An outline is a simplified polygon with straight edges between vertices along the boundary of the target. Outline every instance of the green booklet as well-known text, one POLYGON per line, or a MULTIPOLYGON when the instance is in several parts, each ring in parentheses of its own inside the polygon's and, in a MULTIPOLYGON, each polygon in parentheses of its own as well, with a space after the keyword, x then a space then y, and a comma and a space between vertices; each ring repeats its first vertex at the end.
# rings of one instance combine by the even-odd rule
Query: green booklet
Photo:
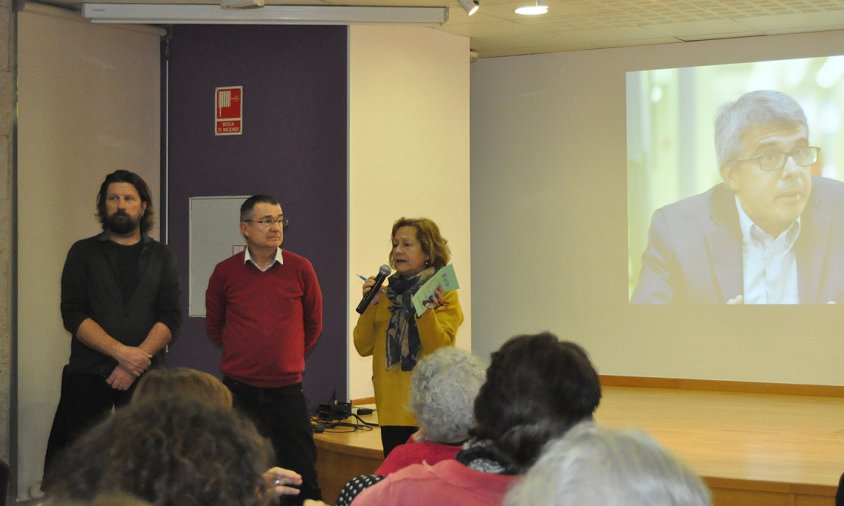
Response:
POLYGON ((419 289, 412 297, 412 301, 414 305, 417 315, 421 316, 428 309, 425 305, 425 302, 431 299, 438 286, 442 286, 444 293, 459 288, 459 286, 453 266, 450 264, 442 268, 430 278, 419 289))

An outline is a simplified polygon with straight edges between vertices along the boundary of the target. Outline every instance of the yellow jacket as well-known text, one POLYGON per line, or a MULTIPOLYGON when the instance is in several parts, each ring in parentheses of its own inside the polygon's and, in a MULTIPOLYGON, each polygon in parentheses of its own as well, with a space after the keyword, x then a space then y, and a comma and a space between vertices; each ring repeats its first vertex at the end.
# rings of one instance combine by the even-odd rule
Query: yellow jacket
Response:
MULTIPOLYGON (((354 330, 354 344, 357 351, 361 356, 373 356, 373 381, 379 425, 396 426, 417 426, 417 421, 408 406, 413 371, 394 370, 389 372, 386 368, 386 336, 390 318, 390 302, 383 293, 377 302, 371 303, 359 318, 354 330)), ((444 304, 433 310, 427 310, 416 322, 421 344, 419 360, 442 346, 454 346, 457 330, 463 321, 463 315, 456 289, 444 294, 444 304)))

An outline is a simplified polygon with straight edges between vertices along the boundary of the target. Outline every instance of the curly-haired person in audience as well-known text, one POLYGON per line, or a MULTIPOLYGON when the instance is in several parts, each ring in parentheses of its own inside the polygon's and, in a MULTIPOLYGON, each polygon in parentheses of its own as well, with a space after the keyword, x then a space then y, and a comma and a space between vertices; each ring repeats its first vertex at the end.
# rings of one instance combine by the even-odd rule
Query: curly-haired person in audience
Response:
POLYGON ((107 492, 97 495, 89 500, 71 500, 62 498, 60 499, 47 499, 39 504, 39 506, 151 506, 151 503, 140 499, 132 495, 122 492, 107 492))
POLYGON ((409 406, 420 426, 419 431, 412 435, 405 444, 396 446, 373 475, 365 475, 352 479, 341 491, 336 506, 347 506, 361 490, 378 482, 386 475, 412 464, 425 462, 431 466, 442 460, 454 459, 465 441, 474 422, 473 405, 485 377, 485 371, 482 362, 470 352, 455 347, 445 347, 437 350, 420 361, 414 370, 412 379, 409 406))
POLYGON ((165 367, 150 372, 139 381, 132 397, 132 402, 139 402, 150 399, 155 399, 171 395, 187 396, 204 402, 231 409, 233 404, 233 398, 230 390, 216 377, 206 372, 186 367, 165 367))
MULTIPOLYGON (((158 399, 162 397, 174 395, 193 398, 204 403, 232 410, 233 404, 233 397, 231 391, 216 377, 206 372, 186 367, 164 367, 149 372, 141 378, 132 396, 132 403, 158 399)), ((273 492, 277 495, 297 495, 301 492, 297 487, 301 486, 302 477, 294 471, 275 466, 263 473, 264 480, 267 484, 274 487, 273 492)))
POLYGON ((233 505, 258 506, 269 504, 277 497, 273 483, 267 484, 263 475, 271 461, 272 449, 266 439, 259 435, 252 422, 228 408, 188 397, 172 395, 133 403, 91 430, 60 455, 56 463, 56 483, 49 493, 49 499, 58 504, 64 500, 90 500, 101 493, 124 492, 150 502, 154 506, 233 505))
POLYGON ((434 465, 415 464, 388 475, 385 479, 361 492, 351 504, 358 506, 400 504, 436 504, 440 506, 488 506, 500 504, 509 488, 537 459, 545 443, 559 436, 581 421, 590 420, 600 401, 601 391, 598 376, 585 351, 577 344, 560 340, 548 332, 535 335, 522 335, 509 339, 492 357, 485 381, 474 403, 475 425, 469 434, 473 436, 453 460, 444 460, 434 465))
POLYGON ((548 444, 539 459, 526 475, 506 496, 505 506, 710 506, 711 502, 709 491, 698 476, 685 464, 671 454, 646 433, 638 431, 620 431, 598 427, 589 421, 572 428, 560 439, 548 444))

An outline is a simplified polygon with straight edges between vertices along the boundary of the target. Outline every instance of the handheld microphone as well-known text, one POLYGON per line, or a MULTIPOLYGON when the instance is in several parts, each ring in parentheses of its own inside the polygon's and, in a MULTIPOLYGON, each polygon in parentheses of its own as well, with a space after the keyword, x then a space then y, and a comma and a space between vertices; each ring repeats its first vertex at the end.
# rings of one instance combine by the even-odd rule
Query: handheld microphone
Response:
POLYGON ((391 274, 391 268, 385 264, 379 268, 379 271, 375 278, 375 283, 370 291, 365 294, 355 310, 360 314, 363 314, 368 306, 372 301, 372 300, 378 292, 385 279, 391 274))

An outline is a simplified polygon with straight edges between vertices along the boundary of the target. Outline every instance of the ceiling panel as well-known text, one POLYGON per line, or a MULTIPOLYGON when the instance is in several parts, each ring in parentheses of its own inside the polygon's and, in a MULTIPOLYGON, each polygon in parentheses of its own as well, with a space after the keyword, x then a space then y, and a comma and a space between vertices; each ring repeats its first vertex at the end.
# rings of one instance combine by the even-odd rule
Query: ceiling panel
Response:
MULTIPOLYGON (((518 15, 513 12, 522 2, 518 0, 482 0, 479 12, 469 18, 454 0, 266 0, 268 5, 344 5, 449 6, 449 20, 438 29, 471 38, 471 49, 479 58, 502 56, 689 41, 722 38, 809 32, 844 29, 844 0, 548 0, 549 14, 533 18, 518 15)), ((214 3, 209 0, 146 0, 142 2, 123 0, 98 0, 105 3, 214 3)), ((52 4, 73 8, 80 4, 80 0, 53 0, 52 4)))

